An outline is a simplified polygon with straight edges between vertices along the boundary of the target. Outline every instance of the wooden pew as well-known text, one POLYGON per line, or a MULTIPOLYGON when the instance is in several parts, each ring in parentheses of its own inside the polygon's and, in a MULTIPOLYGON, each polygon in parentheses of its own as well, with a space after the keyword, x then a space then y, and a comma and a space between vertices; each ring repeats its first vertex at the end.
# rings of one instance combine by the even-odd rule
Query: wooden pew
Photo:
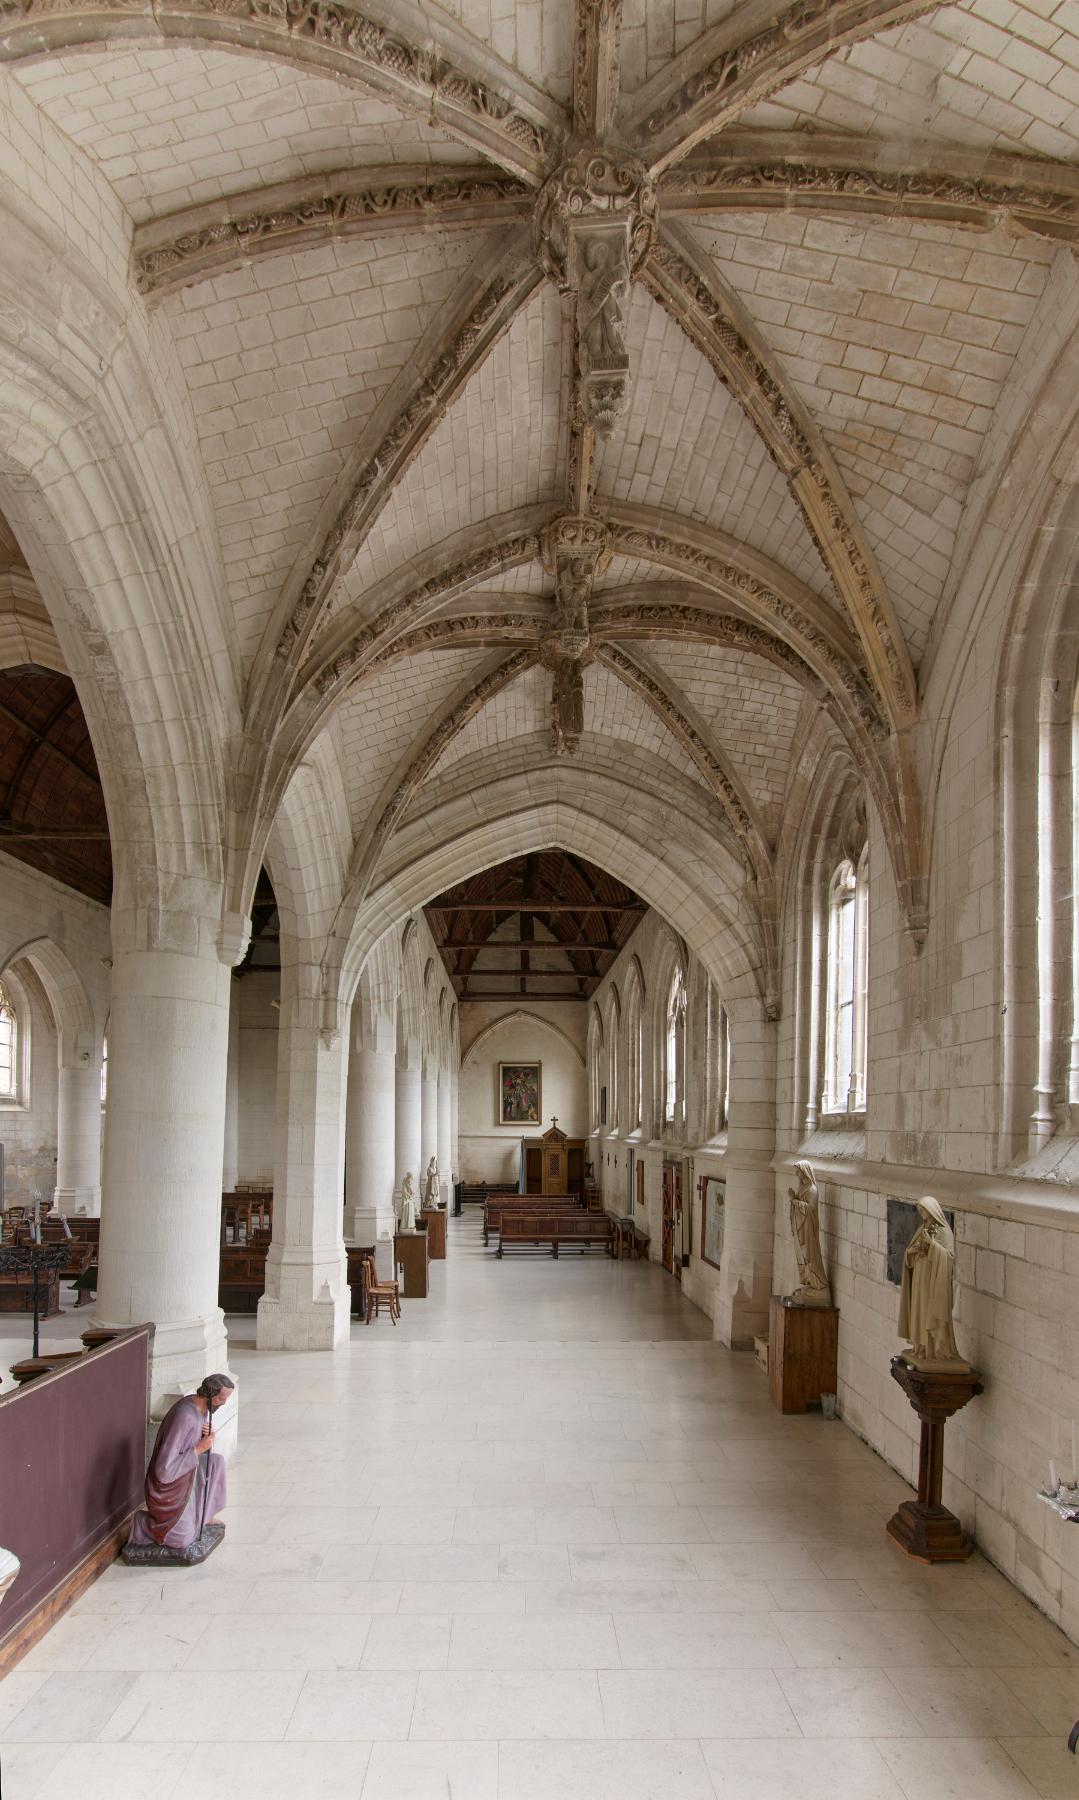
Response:
POLYGON ((498 1233, 502 1214, 514 1211, 551 1211, 575 1213, 580 1211, 580 1203, 575 1195, 567 1194, 546 1196, 526 1195, 515 1192, 494 1192, 490 1193, 484 1207, 484 1244, 488 1245, 491 1232, 498 1233))
POLYGON ((574 1215, 557 1211, 550 1212, 536 1211, 530 1213, 513 1210, 502 1215, 497 1255, 501 1259, 507 1247, 544 1248, 550 1245, 552 1258, 557 1258, 562 1244, 576 1247, 583 1254, 586 1249, 599 1246, 608 1255, 612 1254, 612 1221, 608 1216, 578 1212, 574 1215))
MULTIPOLYGON (((32 1272, 0 1274, 0 1313, 34 1313, 34 1285, 32 1272)), ((39 1277, 40 1317, 45 1320, 60 1310, 59 1279, 56 1271, 42 1271, 39 1277)))
POLYGON ((251 1244, 265 1238, 268 1242, 272 1231, 272 1190, 251 1190, 230 1192, 222 1194, 221 1241, 223 1245, 251 1244))
POLYGON ((220 1250, 218 1303, 225 1312, 254 1312, 265 1288, 265 1272, 268 1243, 246 1245, 242 1243, 236 1245, 222 1245, 220 1250))

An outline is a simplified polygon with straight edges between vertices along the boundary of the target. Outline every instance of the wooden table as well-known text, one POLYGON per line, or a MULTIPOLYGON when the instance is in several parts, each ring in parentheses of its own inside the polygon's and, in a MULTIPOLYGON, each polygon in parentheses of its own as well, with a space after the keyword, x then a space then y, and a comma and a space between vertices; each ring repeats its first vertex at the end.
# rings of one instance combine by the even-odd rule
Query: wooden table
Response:
POLYGON ((411 1232, 397 1232, 394 1237, 394 1256, 395 1268, 400 1272, 402 1280, 402 1297, 409 1299, 426 1298, 429 1291, 429 1273, 428 1234, 426 1230, 411 1232))

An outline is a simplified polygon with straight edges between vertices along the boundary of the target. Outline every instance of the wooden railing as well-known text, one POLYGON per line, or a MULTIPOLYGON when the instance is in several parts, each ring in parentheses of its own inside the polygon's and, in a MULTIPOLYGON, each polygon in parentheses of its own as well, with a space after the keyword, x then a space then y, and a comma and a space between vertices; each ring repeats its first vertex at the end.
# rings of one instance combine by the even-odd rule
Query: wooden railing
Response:
POLYGON ((130 1516, 142 1503, 149 1413, 149 1375, 154 1326, 144 1324, 118 1333, 94 1348, 0 1398, 0 1544, 20 1558, 21 1571, 0 1607, 0 1674, 1 1678, 114 1558, 126 1538, 130 1516))

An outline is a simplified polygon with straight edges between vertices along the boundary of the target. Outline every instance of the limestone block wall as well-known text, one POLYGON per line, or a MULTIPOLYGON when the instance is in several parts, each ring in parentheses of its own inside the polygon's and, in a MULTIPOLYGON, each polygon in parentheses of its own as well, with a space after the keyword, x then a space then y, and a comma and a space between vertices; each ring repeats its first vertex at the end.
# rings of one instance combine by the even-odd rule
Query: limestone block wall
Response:
POLYGON ((517 1183, 521 1136, 536 1136, 549 1127, 552 1114, 557 1115, 559 1127, 572 1137, 584 1136, 588 1127, 585 1052, 587 1012, 586 1003, 546 1005, 529 1000, 504 1006, 499 1002, 460 1003, 461 1065, 459 1080, 459 1138, 460 1180, 517 1183), (542 1122, 539 1126, 513 1127, 497 1125, 499 1063, 517 1060, 542 1062, 542 1122))
MULTIPOLYGON (((795 1277, 786 1208, 794 1157, 813 1161, 821 1188, 823 1244, 839 1310, 839 1400, 841 1416, 913 1484, 917 1469, 917 1422, 888 1370, 897 1349, 898 1288, 886 1278, 886 1200, 932 1193, 956 1213, 957 1277, 956 1333, 960 1348, 981 1371, 986 1389, 946 1429, 944 1498, 990 1558, 1073 1637, 1079 1637, 1079 1537, 1036 1498, 1052 1457, 1063 1471, 1070 1468, 1072 1421, 1079 1420, 1079 1355, 1074 1328, 1079 1260, 1079 1200, 1067 1182, 1037 1179, 1033 1164, 999 1162, 1003 1044, 1008 1023, 1003 998, 1003 802, 996 707, 1004 617, 990 608, 954 671, 955 701, 940 750, 928 938, 919 952, 903 931, 892 870, 878 826, 871 815, 867 1109, 863 1128, 803 1133, 795 1025, 798 974, 793 904, 783 922, 783 995, 778 1031, 775 1292, 789 1291, 795 1277)), ((1064 1126, 1053 1143, 1064 1164, 1073 1140, 1064 1126)))
POLYGON ((0 1105, 0 1140, 4 1147, 4 1204, 32 1204, 35 1193, 41 1193, 43 1206, 50 1205, 56 1182, 57 1148, 57 1032, 40 986, 28 979, 21 984, 25 1003, 19 1007, 21 1024, 29 1016, 30 1050, 26 1105, 0 1105))
POLYGON ((273 1184, 279 1013, 273 1003, 279 997, 280 981, 278 974, 253 972, 234 982, 234 1003, 239 1005, 238 1078, 238 1179, 246 1183, 264 1182, 269 1186, 273 1184))
POLYGON ((0 1138, 5 1148, 7 1201, 27 1202, 38 1189, 50 1204, 56 1181, 58 1129, 58 1031, 45 987, 25 953, 46 955, 51 965, 77 979, 85 996, 87 1028, 78 1045, 99 1068, 101 1041, 107 1022, 111 984, 111 946, 108 909, 0 853, 0 975, 6 971, 30 1020, 30 1060, 22 1103, 0 1106, 0 1138))

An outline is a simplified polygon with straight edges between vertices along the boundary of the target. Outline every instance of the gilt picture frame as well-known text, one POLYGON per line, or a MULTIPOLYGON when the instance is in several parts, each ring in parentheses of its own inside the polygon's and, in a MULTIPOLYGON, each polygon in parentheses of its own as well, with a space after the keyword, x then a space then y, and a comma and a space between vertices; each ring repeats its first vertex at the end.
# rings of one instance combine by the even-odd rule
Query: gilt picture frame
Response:
POLYGON ((531 1062, 516 1061, 498 1063, 497 1123, 501 1126, 519 1127, 540 1124, 542 1120, 542 1062, 531 1062))

